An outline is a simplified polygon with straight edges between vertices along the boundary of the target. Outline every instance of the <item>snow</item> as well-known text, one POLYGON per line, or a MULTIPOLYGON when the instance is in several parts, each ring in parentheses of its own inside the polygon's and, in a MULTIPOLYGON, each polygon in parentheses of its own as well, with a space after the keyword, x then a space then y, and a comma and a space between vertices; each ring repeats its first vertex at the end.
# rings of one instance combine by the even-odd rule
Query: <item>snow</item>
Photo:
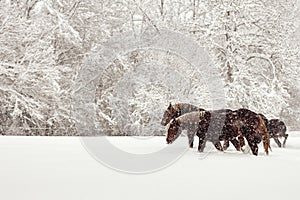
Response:
MULTIPOLYGON (((298 198, 300 159, 300 132, 290 132, 286 148, 280 148, 272 141, 272 151, 269 156, 265 156, 261 147, 259 157, 235 151, 232 146, 224 153, 213 150, 205 156, 197 152, 196 148, 190 149, 172 165, 154 173, 136 175, 121 173, 106 167, 93 159, 81 144, 80 138, 76 137, 20 137, 6 136, 0 137, 0 199, 11 200, 69 200, 118 199, 191 199, 240 199, 244 200, 261 199, 268 199, 275 200, 288 198, 292 200, 298 198)), ((164 137, 108 137, 109 141, 114 145, 127 152, 144 154, 160 150, 166 146, 164 137)), ((212 145, 208 144, 207 149, 212 145)))

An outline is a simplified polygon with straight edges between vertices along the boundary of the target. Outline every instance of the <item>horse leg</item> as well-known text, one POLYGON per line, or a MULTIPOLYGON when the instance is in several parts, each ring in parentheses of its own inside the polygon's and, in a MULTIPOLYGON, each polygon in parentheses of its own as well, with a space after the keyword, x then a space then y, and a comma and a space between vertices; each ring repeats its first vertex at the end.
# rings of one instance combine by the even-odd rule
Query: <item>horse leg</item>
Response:
POLYGON ((258 147, 256 143, 253 141, 255 140, 247 139, 248 143, 253 154, 253 155, 257 156, 258 154, 258 147))
POLYGON ((203 152, 206 145, 206 140, 199 139, 198 151, 201 152, 203 152))
POLYGON ((221 141, 216 141, 218 142, 213 142, 215 147, 216 147, 216 149, 220 151, 224 151, 222 146, 220 142, 221 141))
POLYGON ((285 147, 287 138, 288 138, 288 134, 285 134, 284 138, 285 138, 283 143, 283 147, 285 147))
POLYGON ((189 142, 189 147, 192 148, 193 148, 194 134, 193 132, 188 132, 187 134, 189 142))
POLYGON ((189 137, 189 147, 192 148, 193 148, 193 139, 192 141, 189 137))
POLYGON ((240 135, 238 138, 239 143, 241 147, 244 147, 245 145, 245 141, 244 137, 240 135))
POLYGON ((257 156, 258 154, 258 145, 256 143, 252 143, 250 146, 251 150, 253 154, 253 155, 257 156))
POLYGON ((247 133, 246 134, 246 139, 251 150, 254 156, 255 154, 257 157, 258 153, 258 147, 256 142, 255 141, 254 135, 253 135, 254 133, 249 132, 247 133))
POLYGON ((199 137, 198 151, 201 152, 203 152, 206 144, 206 142, 205 138, 197 136, 199 137))
POLYGON ((224 141, 223 148, 224 150, 228 150, 226 149, 228 148, 230 144, 229 145, 229 140, 225 139, 224 141))
POLYGON ((241 151, 241 146, 238 140, 234 138, 234 139, 230 141, 234 146, 235 147, 237 151, 241 151))
POLYGON ((273 138, 276 143, 278 146, 279 147, 281 147, 282 146, 280 140, 279 142, 278 136, 274 136, 274 138, 273 138))

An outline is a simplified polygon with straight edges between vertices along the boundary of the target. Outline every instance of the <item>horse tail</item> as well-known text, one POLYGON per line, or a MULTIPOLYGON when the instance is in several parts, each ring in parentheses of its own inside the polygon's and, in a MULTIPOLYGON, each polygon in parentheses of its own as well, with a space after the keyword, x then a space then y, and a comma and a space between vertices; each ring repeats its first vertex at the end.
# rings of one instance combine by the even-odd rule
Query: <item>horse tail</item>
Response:
POLYGON ((262 131, 263 136, 262 134, 263 145, 265 150, 265 151, 268 156, 269 152, 268 150, 270 150, 268 149, 272 150, 270 146, 270 136, 267 129, 266 125, 264 121, 260 115, 258 115, 259 121, 259 128, 260 130, 258 131, 262 131))

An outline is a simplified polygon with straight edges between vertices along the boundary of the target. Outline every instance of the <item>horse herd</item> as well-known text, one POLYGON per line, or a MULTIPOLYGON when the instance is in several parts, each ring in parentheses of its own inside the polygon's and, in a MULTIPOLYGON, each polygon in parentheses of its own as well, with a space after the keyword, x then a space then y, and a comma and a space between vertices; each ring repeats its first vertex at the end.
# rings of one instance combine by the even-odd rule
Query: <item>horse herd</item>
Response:
POLYGON ((176 140, 183 130, 186 129, 190 148, 193 148, 194 135, 197 135, 199 139, 198 151, 203 152, 206 142, 210 141, 213 143, 217 150, 222 151, 226 150, 232 142, 237 151, 241 151, 245 145, 245 139, 246 139, 251 150, 254 155, 258 155, 258 144, 262 141, 265 152, 268 155, 270 147, 270 139, 273 138, 279 147, 285 146, 288 135, 286 132, 286 127, 283 121, 276 119, 269 120, 262 114, 258 114, 250 110, 242 108, 237 110, 224 109, 208 111, 193 105, 185 103, 170 104, 165 111, 161 123, 164 126, 169 125, 166 140, 168 145, 176 140), (283 145, 279 140, 280 136, 284 138, 283 145), (223 146, 221 143, 223 140, 223 146))

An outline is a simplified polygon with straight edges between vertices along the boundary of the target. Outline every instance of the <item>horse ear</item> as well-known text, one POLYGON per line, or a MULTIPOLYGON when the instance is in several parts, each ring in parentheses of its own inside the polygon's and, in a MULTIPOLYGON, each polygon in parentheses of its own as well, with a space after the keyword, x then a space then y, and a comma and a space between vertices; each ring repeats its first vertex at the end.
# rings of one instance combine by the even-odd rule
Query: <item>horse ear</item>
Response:
POLYGON ((169 106, 168 108, 171 109, 172 107, 172 105, 170 101, 169 106))

